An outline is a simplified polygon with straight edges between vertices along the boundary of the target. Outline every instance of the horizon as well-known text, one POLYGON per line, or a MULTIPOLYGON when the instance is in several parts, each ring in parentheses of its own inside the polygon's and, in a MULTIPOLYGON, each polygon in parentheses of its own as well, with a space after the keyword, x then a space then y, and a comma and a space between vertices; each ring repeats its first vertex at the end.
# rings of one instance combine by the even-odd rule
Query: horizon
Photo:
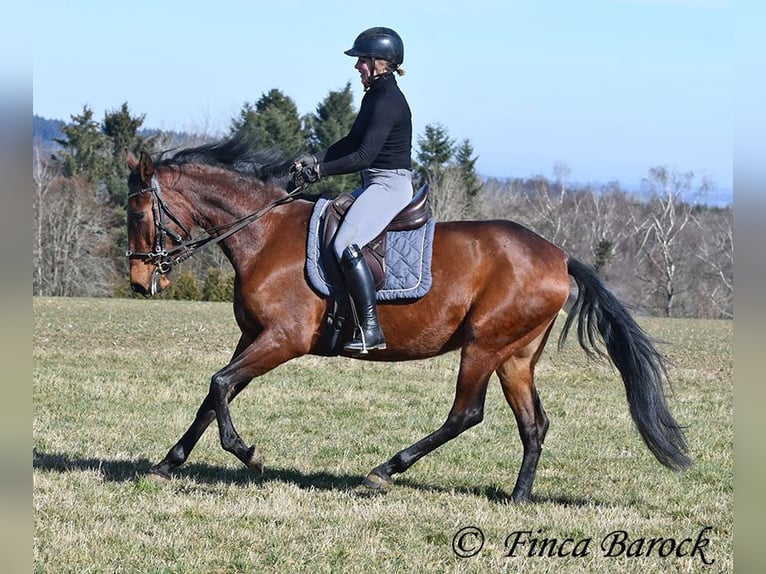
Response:
MULTIPOLYGON (((633 183, 616 180, 589 180, 584 181, 565 179, 570 187, 582 188, 603 186, 612 182, 616 181, 624 191, 642 198, 646 195, 642 189, 643 181, 633 183)), ((723 187, 714 184, 710 191, 703 196, 700 203, 714 207, 725 207, 733 204, 733 186, 723 187)), ((505 181, 515 179, 532 179, 541 175, 551 180, 547 175, 540 173, 495 175, 488 175, 476 172, 485 183, 490 180, 505 181)), ((33 118, 38 118, 43 121, 60 122, 64 125, 69 122, 60 118, 47 118, 33 112, 33 118)), ((138 132, 164 131, 157 128, 147 127, 142 125, 138 132)), ((689 198, 695 198, 695 204, 699 194, 694 190, 690 190, 689 198)), ((186 132, 174 132, 179 134, 196 135, 186 132)), ((33 142, 34 140, 34 121, 33 123, 33 142)), ((53 146, 60 147, 54 141, 53 146)), ((53 142, 50 139, 45 141, 53 142)))

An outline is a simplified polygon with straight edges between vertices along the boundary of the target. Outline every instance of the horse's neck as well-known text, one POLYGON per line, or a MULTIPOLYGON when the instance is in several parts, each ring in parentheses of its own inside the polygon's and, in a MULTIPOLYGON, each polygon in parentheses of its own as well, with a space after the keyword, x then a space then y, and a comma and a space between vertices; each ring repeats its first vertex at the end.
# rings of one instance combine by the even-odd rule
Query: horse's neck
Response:
POLYGON ((274 186, 267 185, 259 181, 235 174, 224 173, 212 177, 208 176, 196 178, 193 184, 188 187, 189 202, 193 211, 195 223, 205 229, 217 228, 226 225, 264 209, 286 195, 285 191, 274 186))
MULTIPOLYGON (((186 185, 179 184, 175 186, 182 193, 184 201, 191 215, 192 223, 206 231, 214 230, 211 235, 219 235, 225 233, 249 216, 264 212, 277 201, 285 197, 287 192, 277 187, 268 185, 256 180, 235 174, 224 174, 192 176, 186 185)), ((266 242, 272 238, 263 232, 264 221, 254 220, 218 244, 237 272, 245 264, 254 263, 266 242)), ((267 221, 270 215, 265 213, 261 216, 267 221)), ((283 210, 285 206, 274 209, 283 210)))

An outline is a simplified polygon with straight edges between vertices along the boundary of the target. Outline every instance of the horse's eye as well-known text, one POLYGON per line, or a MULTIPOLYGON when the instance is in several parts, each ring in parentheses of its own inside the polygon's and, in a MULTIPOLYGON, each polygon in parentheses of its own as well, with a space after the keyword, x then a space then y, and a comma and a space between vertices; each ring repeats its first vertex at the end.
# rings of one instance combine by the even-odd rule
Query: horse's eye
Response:
POLYGON ((138 222, 144 219, 145 215, 145 213, 141 211, 138 211, 134 212, 130 212, 129 215, 129 220, 132 222, 138 222))

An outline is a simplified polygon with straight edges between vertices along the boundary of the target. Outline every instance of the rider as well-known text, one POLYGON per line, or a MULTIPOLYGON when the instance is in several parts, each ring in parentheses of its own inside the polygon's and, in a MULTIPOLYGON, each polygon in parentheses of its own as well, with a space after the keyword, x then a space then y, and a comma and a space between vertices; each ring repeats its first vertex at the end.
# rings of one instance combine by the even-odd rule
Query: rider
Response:
POLYGON ((355 66, 360 75, 365 91, 358 114, 348 134, 317 156, 304 156, 296 160, 291 170, 295 187, 315 182, 321 177, 362 171, 362 190, 349 210, 337 232, 333 247, 349 291, 359 327, 353 339, 343 347, 348 351, 360 354, 387 347, 378 319, 373 278, 360 249, 375 238, 408 203, 413 196, 411 151, 412 147, 412 125, 410 108, 398 85, 394 74, 403 75, 403 41, 391 28, 375 27, 362 31, 345 54, 357 58, 355 66))

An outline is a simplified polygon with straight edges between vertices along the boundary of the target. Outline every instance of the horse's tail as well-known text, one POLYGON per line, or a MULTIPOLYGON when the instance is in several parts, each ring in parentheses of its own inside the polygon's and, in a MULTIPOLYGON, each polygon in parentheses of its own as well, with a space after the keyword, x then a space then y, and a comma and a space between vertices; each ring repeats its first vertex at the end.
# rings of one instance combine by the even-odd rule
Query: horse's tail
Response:
POLYGON ((591 356, 604 354, 599 347, 599 339, 606 348, 607 354, 620 373, 625 387, 631 415, 638 430, 648 448, 663 465, 674 470, 681 470, 693 464, 687 453, 687 445, 683 432, 668 409, 665 398, 663 384, 667 374, 662 355, 655 348, 651 340, 631 316, 627 309, 604 285, 595 271, 571 257, 568 262, 568 272, 574 279, 578 287, 577 297, 565 321, 559 341, 559 347, 563 344, 571 326, 578 315, 577 332, 580 345, 591 356))

